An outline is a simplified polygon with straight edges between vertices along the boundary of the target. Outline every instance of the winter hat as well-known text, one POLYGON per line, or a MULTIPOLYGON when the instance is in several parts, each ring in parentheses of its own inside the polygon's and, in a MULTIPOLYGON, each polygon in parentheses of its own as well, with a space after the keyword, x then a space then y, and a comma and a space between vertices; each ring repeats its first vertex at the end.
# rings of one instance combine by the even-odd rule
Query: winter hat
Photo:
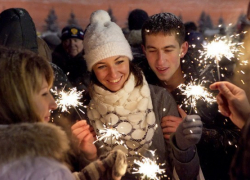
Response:
POLYGON ((38 46, 37 43, 36 39, 37 37, 36 32, 35 25, 30 15, 25 9, 21 8, 11 8, 3 11, 0 15, 0 45, 8 47, 26 49, 30 50, 36 53, 37 53, 38 46))
POLYGON ((133 57, 131 49, 121 29, 116 23, 112 22, 111 23, 111 19, 109 15, 106 11, 102 10, 98 10, 98 11, 93 12, 90 18, 90 23, 85 33, 84 42, 83 40, 85 54, 84 57, 86 61, 88 68, 89 71, 91 71, 94 64, 103 59, 114 56, 118 56, 119 55, 128 57, 131 61, 133 57))
POLYGON ((84 32, 83 29, 76 25, 70 25, 68 26, 67 26, 62 29, 62 33, 61 40, 63 41, 70 38, 77 38, 83 40, 84 36, 84 32))
POLYGON ((193 31, 197 31, 197 27, 195 23, 193 22, 187 22, 184 24, 185 28, 185 32, 187 33, 193 31))
POLYGON ((143 10, 139 9, 134 9, 136 10, 131 11, 128 18, 128 22, 129 30, 139 30, 141 29, 143 24, 149 17, 147 13, 143 10))

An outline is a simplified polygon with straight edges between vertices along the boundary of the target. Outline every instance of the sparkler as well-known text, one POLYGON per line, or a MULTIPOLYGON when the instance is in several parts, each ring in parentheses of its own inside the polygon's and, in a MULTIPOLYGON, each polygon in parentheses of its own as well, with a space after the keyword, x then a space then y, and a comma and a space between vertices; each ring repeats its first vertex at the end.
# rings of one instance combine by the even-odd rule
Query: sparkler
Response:
POLYGON ((101 129, 99 130, 100 134, 101 135, 97 136, 97 139, 98 140, 94 141, 94 143, 98 141, 102 141, 103 139, 103 142, 107 142, 110 138, 111 142, 111 146, 114 143, 115 143, 121 145, 125 142, 121 140, 120 141, 120 137, 123 135, 114 128, 112 127, 106 127, 105 123, 104 125, 104 129, 101 129), (114 142, 112 141, 114 140, 114 142))
POLYGON ((82 98, 82 92, 84 91, 77 91, 77 89, 75 88, 73 88, 68 91, 64 91, 64 89, 58 93, 57 92, 52 90, 53 93, 59 97, 56 100, 56 104, 57 104, 59 109, 63 112, 67 111, 68 113, 68 108, 71 107, 73 107, 81 119, 83 119, 76 108, 76 107, 84 105, 83 104, 83 103, 78 101, 82 98))
POLYGON ((204 81, 200 82, 202 83, 195 83, 196 80, 192 81, 186 85, 184 84, 180 84, 178 87, 181 91, 183 95, 186 95, 186 97, 184 100, 184 104, 187 105, 191 105, 191 108, 190 113, 192 109, 192 107, 197 114, 197 109, 196 104, 197 106, 197 100, 202 99, 202 100, 207 102, 210 104, 211 104, 216 101, 215 97, 211 94, 213 93, 209 93, 205 87, 203 86, 202 85, 204 81))
MULTIPOLYGON (((165 172, 165 170, 160 168, 159 165, 157 165, 156 161, 154 161, 141 155, 142 157, 141 161, 137 160, 133 160, 135 161, 133 162, 139 166, 137 170, 137 168, 134 168, 132 169, 136 171, 131 173, 136 174, 140 174, 142 175, 142 179, 146 179, 148 178, 156 180, 160 180, 159 179, 157 176, 157 174, 161 174, 165 172)), ((148 151, 152 153, 153 157, 155 156, 155 151, 148 151)))
MULTIPOLYGON (((219 37, 215 38, 214 40, 209 43, 205 45, 203 45, 204 49, 204 51, 200 50, 200 58, 203 57, 204 57, 205 62, 207 59, 211 59, 214 58, 217 66, 218 79, 220 82, 220 77, 219 62, 222 58, 223 56, 227 58, 228 60, 232 60, 230 59, 236 56, 234 55, 240 51, 239 49, 240 45, 242 48, 243 44, 242 42, 233 42, 232 38, 237 36, 238 35, 233 35, 229 37, 231 38, 225 37, 227 36, 219 37)), ((240 54, 241 53, 237 54, 240 55, 240 54)))

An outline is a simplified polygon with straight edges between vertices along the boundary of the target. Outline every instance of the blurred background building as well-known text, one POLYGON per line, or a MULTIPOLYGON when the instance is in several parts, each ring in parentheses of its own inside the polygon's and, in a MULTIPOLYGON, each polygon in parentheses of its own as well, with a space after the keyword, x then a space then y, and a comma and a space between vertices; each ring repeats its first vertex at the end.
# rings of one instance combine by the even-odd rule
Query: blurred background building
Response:
MULTIPOLYGON (((236 24, 240 17, 246 13, 249 0, 153 0, 155 1, 149 0, 0 0, 0 12, 11 7, 18 7, 25 8, 30 14, 35 22, 36 28, 41 33, 49 29, 56 31, 69 23, 76 22, 82 27, 84 28, 88 25, 90 14, 94 11, 99 9, 108 10, 112 16, 114 21, 123 28, 127 28, 127 20, 129 12, 137 8, 143 9, 150 15, 161 12, 170 12, 180 17, 184 22, 191 21, 195 22, 199 26, 202 24, 212 27, 216 27, 220 23, 230 24, 228 23, 236 24)), ((207 32, 212 34, 213 32, 207 32)))

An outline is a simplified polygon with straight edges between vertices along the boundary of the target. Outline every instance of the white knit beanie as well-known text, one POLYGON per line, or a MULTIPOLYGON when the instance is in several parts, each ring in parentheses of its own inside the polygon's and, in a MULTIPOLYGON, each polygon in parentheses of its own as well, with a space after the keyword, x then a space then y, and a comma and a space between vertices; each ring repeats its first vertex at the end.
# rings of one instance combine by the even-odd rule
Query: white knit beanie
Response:
POLYGON ((111 23, 111 19, 109 15, 106 11, 102 10, 98 10, 98 11, 93 12, 90 18, 90 24, 88 27, 84 37, 84 42, 83 40, 85 54, 84 57, 87 63, 88 69, 90 71, 91 71, 94 64, 103 59, 114 56, 125 56, 129 58, 131 61, 133 58, 131 48, 123 33, 121 29, 116 23, 112 22, 111 23))

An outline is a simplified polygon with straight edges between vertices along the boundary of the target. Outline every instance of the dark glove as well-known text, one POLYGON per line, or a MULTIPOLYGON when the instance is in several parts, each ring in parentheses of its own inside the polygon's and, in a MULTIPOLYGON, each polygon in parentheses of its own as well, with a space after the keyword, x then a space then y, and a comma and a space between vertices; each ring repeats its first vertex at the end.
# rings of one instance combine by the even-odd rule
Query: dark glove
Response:
POLYGON ((196 115, 187 115, 185 119, 180 123, 175 133, 176 144, 179 149, 184 150, 188 149, 188 148, 197 144, 200 140, 202 132, 202 122, 200 116, 196 115))

